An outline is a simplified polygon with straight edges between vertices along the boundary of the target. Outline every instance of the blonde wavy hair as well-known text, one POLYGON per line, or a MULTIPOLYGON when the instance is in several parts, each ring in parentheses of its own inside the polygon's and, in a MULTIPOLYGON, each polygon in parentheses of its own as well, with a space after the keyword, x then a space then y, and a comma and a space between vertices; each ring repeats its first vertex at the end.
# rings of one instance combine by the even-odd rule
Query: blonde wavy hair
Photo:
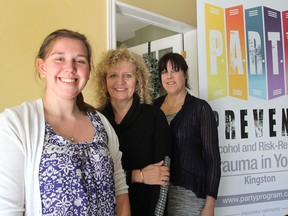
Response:
POLYGON ((147 68, 143 58, 139 55, 133 52, 122 46, 122 47, 116 49, 112 49, 102 54, 100 60, 96 66, 94 76, 92 77, 94 88, 96 108, 101 111, 110 103, 109 94, 106 81, 107 74, 111 67, 116 64, 120 61, 126 61, 130 62, 136 66, 136 83, 135 93, 140 97, 140 103, 150 104, 152 103, 150 73, 147 68))

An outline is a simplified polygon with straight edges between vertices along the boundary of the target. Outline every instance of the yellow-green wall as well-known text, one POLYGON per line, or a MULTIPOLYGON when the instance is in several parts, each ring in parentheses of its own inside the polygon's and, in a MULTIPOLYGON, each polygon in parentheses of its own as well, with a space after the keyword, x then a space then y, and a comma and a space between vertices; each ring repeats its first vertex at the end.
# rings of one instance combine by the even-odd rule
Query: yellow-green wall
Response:
MULTIPOLYGON (((44 87, 44 83, 35 76, 34 60, 41 43, 45 36, 57 29, 62 28, 68 28, 85 34, 90 41, 94 51, 95 61, 101 52, 106 50, 107 33, 106 28, 106 0, 87 0, 83 1, 75 0, 26 0, 22 1, 16 0, 10 0, 8 1, 1 1, 0 14, 0 111, 7 107, 16 105, 26 100, 38 98, 42 95, 44 87)), ((89 85, 84 92, 88 102, 91 100, 89 85)))
MULTIPOLYGON (((101 53, 107 49, 107 29, 106 25, 107 19, 107 0, 87 0, 83 1, 77 0, 10 0, 1 2, 0 13, 0 112, 5 108, 20 104, 21 102, 38 98, 43 95, 44 83, 35 76, 34 59, 41 43, 45 36, 57 29, 62 28, 66 28, 78 31, 85 34, 89 39, 93 47, 95 62, 101 53)), ((122 0, 120 1, 152 12, 196 26, 196 5, 195 0, 122 0)), ((93 104, 93 98, 90 83, 85 89, 84 94, 86 101, 93 104)))

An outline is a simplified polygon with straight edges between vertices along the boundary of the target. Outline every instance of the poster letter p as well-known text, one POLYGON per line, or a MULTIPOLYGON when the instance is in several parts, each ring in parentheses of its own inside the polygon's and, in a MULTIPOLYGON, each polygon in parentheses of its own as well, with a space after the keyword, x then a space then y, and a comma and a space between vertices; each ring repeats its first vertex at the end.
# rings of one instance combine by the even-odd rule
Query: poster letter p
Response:
POLYGON ((223 53, 222 35, 220 31, 216 30, 211 30, 209 31, 210 41, 210 56, 211 70, 211 74, 217 74, 217 57, 221 56, 223 53))

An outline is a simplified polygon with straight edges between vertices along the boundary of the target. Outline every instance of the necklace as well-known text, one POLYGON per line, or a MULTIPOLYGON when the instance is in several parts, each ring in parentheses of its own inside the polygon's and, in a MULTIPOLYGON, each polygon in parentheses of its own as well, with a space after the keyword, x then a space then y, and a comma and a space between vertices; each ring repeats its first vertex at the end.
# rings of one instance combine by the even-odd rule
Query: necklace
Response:
POLYGON ((49 106, 48 104, 49 109, 46 109, 53 115, 51 115, 53 118, 57 123, 60 127, 63 134, 64 135, 66 135, 64 136, 69 138, 67 138, 72 144, 74 141, 74 135, 75 127, 77 119, 77 114, 75 117, 73 126, 72 135, 70 136, 71 135, 65 136, 68 134, 66 129, 65 128, 61 123, 60 121, 53 109, 51 109, 50 103, 49 106))
MULTIPOLYGON (((77 118, 76 116, 74 122, 73 127, 72 134, 70 137, 69 135, 67 139, 72 143, 74 142, 74 135, 75 127, 77 118)), ((56 116, 56 115, 54 116, 57 122, 61 128, 61 130, 65 133, 63 134, 67 134, 67 131, 56 116)))
POLYGON ((184 101, 183 101, 179 103, 173 104, 175 105, 170 105, 168 102, 168 100, 165 100, 165 104, 169 107, 167 108, 174 108, 180 106, 178 105, 183 105, 184 101))
POLYGON ((166 115, 171 115, 176 113, 179 112, 179 111, 184 103, 184 99, 182 102, 175 103, 174 105, 170 105, 167 99, 165 99, 163 108, 162 109, 166 115))

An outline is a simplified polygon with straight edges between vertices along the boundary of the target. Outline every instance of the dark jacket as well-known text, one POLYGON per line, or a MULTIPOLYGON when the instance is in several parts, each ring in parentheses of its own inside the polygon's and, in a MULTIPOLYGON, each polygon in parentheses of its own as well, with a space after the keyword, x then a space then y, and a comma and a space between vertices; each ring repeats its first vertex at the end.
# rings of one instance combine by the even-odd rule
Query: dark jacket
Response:
POLYGON ((134 169, 141 169, 150 164, 157 163, 164 159, 165 156, 170 154, 171 146, 170 129, 163 111, 153 105, 141 104, 138 96, 135 94, 133 98, 133 104, 120 124, 116 124, 114 120, 115 118, 111 104, 106 107, 103 111, 103 113, 107 118, 114 128, 119 139, 120 149, 123 153, 122 158, 122 165, 126 173, 127 184, 129 185, 129 194, 131 210, 131 216, 145 216, 154 215, 155 207, 159 197, 160 187, 159 185, 149 185, 137 183, 131 184, 131 171, 134 169))
MULTIPOLYGON (((219 148, 217 125, 214 114, 208 103, 187 93, 183 106, 171 122, 170 126, 173 138, 172 139, 173 144, 171 158, 171 165, 170 169, 171 173, 170 181, 175 185, 182 186, 193 191, 199 197, 204 198, 208 195, 217 198, 218 190, 221 174, 221 164, 219 148)), ((160 108, 166 97, 166 95, 155 100, 154 105, 160 108)))

